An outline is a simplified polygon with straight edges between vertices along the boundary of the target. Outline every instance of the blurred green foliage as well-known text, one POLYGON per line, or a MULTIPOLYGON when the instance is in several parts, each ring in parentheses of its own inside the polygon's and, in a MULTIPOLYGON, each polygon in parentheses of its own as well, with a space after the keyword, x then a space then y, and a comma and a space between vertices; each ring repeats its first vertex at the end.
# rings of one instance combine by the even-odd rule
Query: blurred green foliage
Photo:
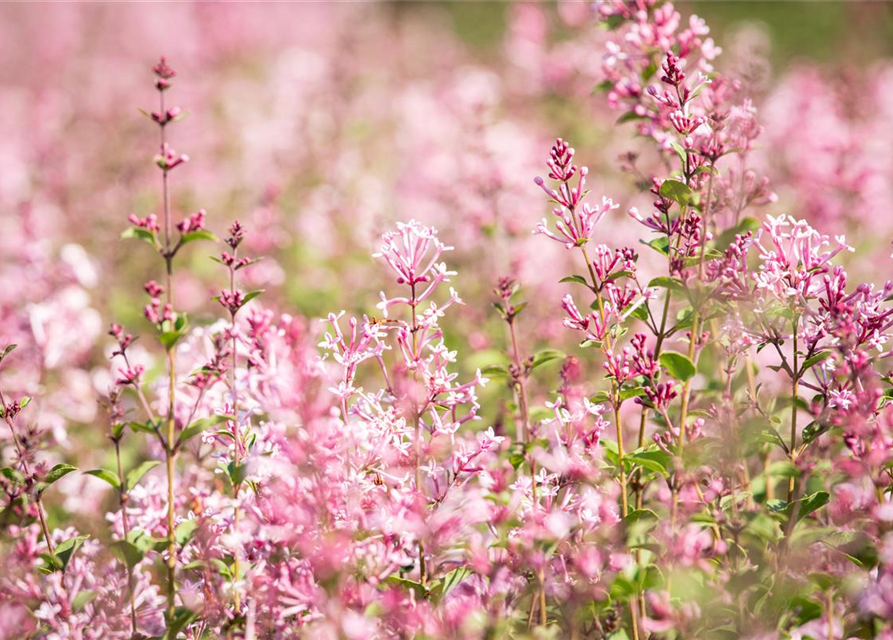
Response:
MULTIPOLYGON (((825 63, 860 62, 893 55, 893 2, 874 0, 682 0, 676 3, 685 15, 694 13, 706 19, 716 40, 728 43, 728 36, 746 23, 756 23, 766 28, 772 44, 770 54, 776 68, 780 68, 799 58, 806 58, 825 63)), ((485 50, 498 46, 506 30, 507 14, 511 7, 511 2, 475 1, 454 2, 420 2, 411 4, 422 10, 438 4, 450 15, 455 33, 473 47, 485 50)), ((546 2, 553 7, 556 2, 546 2)))
POLYGON ((860 62, 893 54, 893 3, 869 0, 688 0, 677 3, 684 14, 694 13, 704 18, 711 27, 712 34, 718 42, 728 42, 728 35, 746 22, 756 23, 766 28, 771 42, 770 57, 777 69, 799 58, 807 58, 824 63, 843 63, 860 62), (852 36, 858 32, 858 39, 852 36))

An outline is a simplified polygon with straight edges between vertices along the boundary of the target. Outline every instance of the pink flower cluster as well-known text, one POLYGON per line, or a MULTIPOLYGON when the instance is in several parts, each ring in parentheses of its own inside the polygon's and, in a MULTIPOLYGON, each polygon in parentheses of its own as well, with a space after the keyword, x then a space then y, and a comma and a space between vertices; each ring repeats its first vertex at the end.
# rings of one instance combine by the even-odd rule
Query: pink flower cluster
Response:
MULTIPOLYGON (((438 206, 461 209, 455 224, 430 225, 424 207, 407 223, 329 215, 336 187, 306 205, 320 245, 338 239, 337 225, 354 225, 379 238, 373 258, 339 259, 346 295, 317 301, 303 289, 322 271, 289 272, 258 255, 278 248, 277 190, 269 189, 248 223, 230 222, 210 271, 200 248, 214 242, 219 217, 178 196, 182 179, 201 163, 171 149, 186 112, 168 102, 180 77, 164 57, 151 69, 158 106, 145 113, 156 134, 157 195, 137 198, 124 234, 149 303, 116 305, 105 362, 91 368, 103 297, 94 261, 76 244, 54 252, 39 240, 29 207, 14 215, 0 278, 12 301, 0 301, 0 417, 3 423, 0 476, 0 638, 234 638, 610 638, 893 639, 893 283, 856 282, 849 261, 860 252, 808 219, 779 212, 766 175, 777 175, 756 149, 763 128, 746 82, 717 72, 720 51, 704 21, 661 0, 596 2, 599 50, 599 88, 643 140, 644 157, 625 153, 620 172, 636 176, 636 207, 590 197, 591 184, 611 181, 610 172, 583 167, 572 144, 559 137, 545 156, 546 178, 526 174, 538 153, 513 166, 495 159, 519 130, 473 129, 494 114, 494 78, 481 71, 444 90, 457 101, 441 112, 447 121, 406 142, 403 157, 419 159, 395 197, 405 204, 435 193, 438 206), (456 159, 420 141, 451 138, 453 125, 468 135, 456 159), (293 299, 323 307, 321 323, 294 312, 293 299), (10 259, 27 266, 28 282, 5 275, 10 259), (536 223, 538 206, 550 206, 552 216, 536 223), (351 281, 354 264, 362 265, 362 285, 351 281), (417 144, 437 158, 408 152, 417 144), (455 183, 435 177, 443 166, 455 183)), ((539 81, 556 87, 575 78, 549 47, 541 7, 513 8, 510 44, 523 78, 552 67, 539 81)), ((352 134, 343 133, 306 165, 341 187, 352 134), (332 153, 338 167, 316 161, 332 153)), ((355 114, 335 109, 326 116, 347 133, 355 114)), ((587 14, 560 2, 563 20, 582 24, 587 14)), ((804 191, 810 182, 780 177, 784 193, 804 191)), ((408 92, 406 113, 431 96, 408 92)), ((362 193, 374 201, 371 177, 362 193)))

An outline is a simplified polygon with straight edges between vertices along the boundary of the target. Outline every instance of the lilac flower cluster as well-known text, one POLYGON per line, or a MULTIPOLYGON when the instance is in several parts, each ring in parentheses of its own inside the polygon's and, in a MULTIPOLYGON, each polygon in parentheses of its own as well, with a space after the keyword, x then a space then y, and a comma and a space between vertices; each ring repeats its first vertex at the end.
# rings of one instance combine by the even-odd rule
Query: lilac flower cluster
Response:
MULTIPOLYGON (((0 414, 2 418, 0 632, 2 638, 245 638, 608 638, 622 640, 701 638, 893 638, 893 379, 893 284, 852 283, 846 271, 853 246, 775 208, 775 197, 753 158, 762 128, 746 83, 716 72, 719 53, 704 21, 660 0, 630 0, 595 4, 604 52, 598 88, 641 138, 650 160, 627 154, 624 168, 638 176, 637 208, 589 195, 596 178, 567 140, 556 139, 524 202, 549 202, 551 218, 516 212, 523 223, 497 219, 498 201, 516 186, 489 157, 483 140, 463 158, 461 196, 495 208, 477 229, 493 251, 477 274, 461 269, 460 254, 474 248, 465 226, 438 230, 418 218, 387 225, 369 264, 384 290, 318 322, 280 311, 289 303, 256 287, 277 270, 253 256, 273 247, 272 235, 233 221, 213 259, 225 277, 204 306, 189 301, 196 241, 215 242, 216 215, 182 205, 172 182, 190 159, 172 150, 169 137, 186 112, 167 103, 177 74, 164 58, 152 69, 159 106, 145 114, 157 133, 158 214, 132 213, 124 236, 156 260, 141 264, 145 307, 126 318, 145 335, 111 323, 102 419, 100 454, 87 458, 55 432, 68 418, 58 402, 24 396, 20 388, 76 378, 88 354, 72 346, 70 323, 96 334, 95 313, 80 295, 97 277, 77 248, 69 248, 71 271, 39 278, 49 291, 69 291, 59 319, 29 303, 25 313, 0 303, 0 318, 33 354, 4 337, 0 354, 0 414), (522 240, 551 258, 537 263, 557 287, 530 287, 501 245, 522 240), (59 488, 75 481, 96 505, 89 511, 60 496, 59 488), (493 288, 487 305, 466 304, 455 288, 493 288), (635 227, 637 244, 618 240, 622 226, 635 227)), ((537 41, 537 7, 526 7, 515 25, 517 39, 537 41)), ((30 256, 36 273, 50 271, 46 258, 30 256)), ((316 274, 289 274, 299 285, 316 274)))

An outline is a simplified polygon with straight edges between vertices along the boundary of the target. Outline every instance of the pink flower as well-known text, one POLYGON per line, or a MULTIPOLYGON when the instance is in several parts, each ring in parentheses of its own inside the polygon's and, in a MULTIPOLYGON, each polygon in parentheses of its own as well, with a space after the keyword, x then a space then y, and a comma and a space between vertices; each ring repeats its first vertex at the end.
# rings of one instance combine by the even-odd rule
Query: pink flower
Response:
POLYGON ((191 215, 186 219, 177 224, 177 229, 182 233, 186 233, 201 230, 204 228, 206 212, 203 208, 197 212, 191 215))
POLYGON ((115 383, 121 386, 134 385, 138 385, 145 370, 144 365, 136 365, 132 367, 129 366, 118 370, 118 377, 115 383))
POLYGON ((140 218, 135 214, 129 214, 128 219, 134 226, 146 229, 150 231, 159 231, 160 227, 158 223, 157 216, 153 214, 148 215, 146 218, 140 218))
POLYGON ((188 156, 184 154, 177 154, 166 142, 163 146, 162 152, 154 157, 155 162, 164 172, 169 171, 189 160, 188 156))

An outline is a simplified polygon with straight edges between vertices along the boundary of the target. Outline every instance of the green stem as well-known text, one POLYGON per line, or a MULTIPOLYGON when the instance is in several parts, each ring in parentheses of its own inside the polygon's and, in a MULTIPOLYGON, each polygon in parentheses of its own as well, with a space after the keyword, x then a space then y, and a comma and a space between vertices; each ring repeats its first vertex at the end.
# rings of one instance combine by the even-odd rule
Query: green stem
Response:
MULTIPOLYGON (((620 412, 620 402, 619 387, 615 378, 611 378, 611 396, 615 423, 619 465, 619 478, 621 490, 621 518, 626 518, 629 512, 628 497, 628 482, 624 460, 625 454, 623 436, 623 429, 620 412)), ((605 315, 604 306, 597 278, 588 255, 585 245, 580 247, 590 276, 592 289, 596 297, 597 307, 601 322, 605 328, 604 351, 607 356, 611 349, 611 341, 610 332, 605 325, 605 315)), ((638 617, 638 610, 637 601, 630 601, 631 627, 633 640, 639 640, 638 617)), ((544 597, 542 607, 545 607, 544 597)))
MULTIPOLYGON (((167 531, 168 554, 167 565, 167 611, 168 621, 175 616, 176 575, 175 506, 175 479, 174 475, 176 454, 175 443, 175 403, 176 381, 176 362, 174 348, 169 348, 167 354, 169 381, 169 397, 167 419, 167 439, 165 447, 165 457, 168 488, 167 531)), ((173 307, 174 301, 172 272, 173 268, 173 257, 171 253, 172 220, 167 168, 162 168, 162 189, 165 239, 164 255, 166 264, 166 302, 173 307)), ((166 140, 165 125, 160 125, 160 139, 161 153, 163 156, 166 140)), ((160 113, 165 114, 164 91, 159 90, 160 102, 160 113)))
MULTIPOLYGON (((790 437, 789 458, 792 465, 796 463, 796 456, 797 420, 798 416, 797 405, 799 386, 798 339, 798 328, 799 320, 796 314, 793 323, 793 368, 791 406, 791 426, 790 437)), ((791 475, 788 481, 788 505, 792 502, 795 491, 795 477, 791 475)))
MULTIPOLYGON (((413 408, 415 448, 415 483, 416 489, 422 497, 424 493, 421 481, 421 460, 422 454, 420 417, 419 412, 418 391, 414 386, 412 390, 413 398, 413 408)), ((411 286, 411 320, 412 352, 413 358, 417 357, 417 335, 418 331, 416 301, 416 286, 413 282, 411 286)), ((427 575, 424 543, 420 538, 418 544, 418 550, 420 582, 423 588, 427 586, 427 575)), ((414 371, 414 381, 418 384, 418 372, 416 367, 414 371)))
MULTIPOLYGON (((129 521, 126 510, 126 506, 128 499, 126 480, 123 471, 120 452, 120 441, 114 438, 117 472, 119 483, 119 500, 122 516, 122 523, 124 534, 124 539, 128 541, 130 532, 129 525, 129 521)), ((128 597, 129 601, 132 632, 134 636, 137 634, 137 620, 135 606, 133 568, 127 563, 125 563, 127 571, 128 589, 128 597)))
MULTIPOLYGON (((18 437, 13 420, 5 412, 4 419, 10 430, 14 443, 15 448, 26 477, 31 478, 31 474, 24 449, 18 437)), ((54 549, 51 538, 45 515, 41 497, 39 492, 35 492, 34 500, 37 507, 39 521, 45 540, 50 556, 54 556, 54 549)), ((1 391, 0 394, 0 405, 5 407, 6 403, 1 391)))

